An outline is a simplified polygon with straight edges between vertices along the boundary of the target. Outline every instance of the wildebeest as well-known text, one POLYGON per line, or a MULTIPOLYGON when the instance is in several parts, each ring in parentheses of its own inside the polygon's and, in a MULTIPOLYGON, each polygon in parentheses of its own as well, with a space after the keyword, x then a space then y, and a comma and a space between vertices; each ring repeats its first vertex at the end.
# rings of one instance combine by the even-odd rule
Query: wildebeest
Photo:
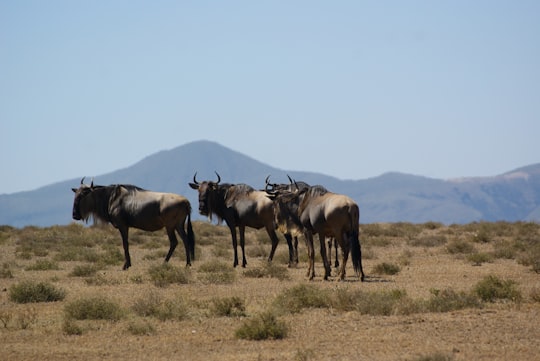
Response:
POLYGON ((264 191, 258 191, 246 184, 220 184, 221 179, 218 173, 216 172, 218 182, 208 181, 197 182, 195 173, 193 179, 193 183, 189 183, 190 187, 198 191, 199 207, 199 213, 212 219, 212 215, 217 215, 219 223, 224 219, 231 233, 234 256, 233 266, 236 267, 239 263, 237 249, 237 240, 236 227, 238 227, 240 235, 240 247, 242 251, 242 268, 247 265, 244 248, 245 244, 245 228, 248 227, 258 229, 265 228, 272 242, 272 248, 268 260, 272 261, 279 240, 276 234, 274 225, 273 204, 264 191))
MULTIPOLYGON (((289 267, 295 267, 298 263, 298 232, 296 232, 296 227, 290 225, 291 220, 285 220, 285 222, 278 223, 277 226, 278 230, 283 234, 287 242, 289 250, 289 267)), ((311 187, 306 182, 298 181, 294 181, 288 176, 290 183, 269 183, 269 175, 265 180, 265 190, 270 188, 275 191, 286 191, 290 192, 298 190, 302 190, 311 187)), ((296 207, 296 209, 291 209, 290 212, 297 212, 297 205, 290 204, 289 207, 296 207)))
POLYGON ((75 194, 72 215, 75 220, 87 220, 91 216, 99 220, 110 223, 119 230, 123 243, 125 262, 123 267, 124 271, 131 266, 131 262, 128 244, 128 236, 129 226, 147 231, 156 231, 165 227, 170 243, 170 247, 165 262, 169 261, 178 243, 175 232, 179 234, 184 243, 186 255, 186 266, 192 265, 190 260, 194 260, 195 238, 191 222, 191 206, 187 198, 176 194, 153 192, 131 185, 118 184, 106 186, 94 185, 92 180, 91 185, 85 185, 82 178, 79 189, 71 188, 75 194))
POLYGON ((313 186, 302 190, 290 191, 278 191, 267 188, 267 193, 276 203, 276 209, 275 220, 279 224, 287 223, 289 229, 296 228, 296 232, 303 232, 306 238, 309 261, 307 276, 311 279, 315 277, 313 235, 318 234, 320 242, 320 249, 325 269, 324 280, 330 276, 330 265, 326 252, 325 237, 334 237, 342 250, 342 262, 339 273, 339 278, 344 280, 347 260, 350 251, 354 270, 356 274, 360 273, 362 282, 364 277, 361 261, 361 251, 359 239, 359 206, 347 196, 330 192, 320 186, 313 186))

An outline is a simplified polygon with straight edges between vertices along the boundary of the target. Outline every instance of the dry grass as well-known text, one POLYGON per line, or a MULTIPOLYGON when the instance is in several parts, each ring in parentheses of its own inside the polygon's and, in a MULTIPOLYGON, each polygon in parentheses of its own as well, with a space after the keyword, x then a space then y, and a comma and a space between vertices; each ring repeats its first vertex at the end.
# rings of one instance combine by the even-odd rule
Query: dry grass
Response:
POLYGON ((166 234, 131 230, 132 269, 122 271, 121 241, 118 232, 110 227, 86 228, 76 224, 44 228, 30 227, 19 229, 0 226, 0 337, 2 341, 0 359, 19 360, 123 359, 258 360, 536 360, 540 346, 540 269, 540 227, 533 223, 486 222, 447 226, 438 223, 414 224, 405 223, 361 225, 366 283, 355 278, 350 264, 345 282, 322 281, 323 268, 319 259, 316 265, 317 277, 311 283, 306 280, 306 251, 301 240, 299 268, 287 268, 288 254, 286 244, 282 237, 273 264, 265 261, 271 245, 264 231, 249 230, 247 237, 248 268, 232 268, 232 253, 228 229, 203 222, 194 222, 197 239, 197 258, 190 269, 185 268, 183 249, 179 247, 168 265, 161 263, 168 246, 166 234), (47 302, 58 291, 62 297, 47 302))

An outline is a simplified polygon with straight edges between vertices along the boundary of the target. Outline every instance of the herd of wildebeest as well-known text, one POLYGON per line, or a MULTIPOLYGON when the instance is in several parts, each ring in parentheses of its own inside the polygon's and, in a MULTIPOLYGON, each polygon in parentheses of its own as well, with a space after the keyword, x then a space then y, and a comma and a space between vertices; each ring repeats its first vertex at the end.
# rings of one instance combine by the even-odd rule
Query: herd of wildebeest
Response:
MULTIPOLYGON (((264 190, 257 190, 246 184, 221 183, 221 178, 216 171, 217 181, 197 181, 195 174, 188 186, 198 191, 199 213, 210 218, 216 216, 219 222, 224 221, 230 229, 234 254, 234 268, 239 264, 237 248, 238 241, 236 228, 238 227, 243 268, 247 265, 244 247, 245 227, 260 229, 264 227, 272 242, 268 261, 272 261, 279 241, 276 230, 282 233, 287 241, 289 249, 289 267, 298 263, 298 235, 304 235, 306 243, 309 263, 307 277, 312 280, 315 276, 313 235, 319 235, 320 251, 325 270, 324 279, 328 279, 331 269, 326 250, 326 239, 341 248, 342 262, 335 261, 340 266, 338 278, 344 280, 349 251, 355 273, 363 282, 365 277, 362 267, 359 234, 359 206, 348 196, 331 192, 319 185, 311 186, 306 183, 289 179, 289 183, 280 184, 272 183, 266 177, 264 190)), ((83 178, 78 189, 74 188, 73 219, 86 221, 91 216, 98 220, 110 223, 119 230, 123 244, 125 260, 123 270, 131 266, 128 241, 129 228, 132 227, 147 231, 155 231, 165 228, 171 245, 164 261, 169 261, 178 243, 175 231, 183 241, 186 255, 186 266, 190 265, 195 256, 195 238, 191 221, 191 205, 187 198, 177 194, 148 191, 133 185, 117 184, 105 186, 84 183, 83 178)))

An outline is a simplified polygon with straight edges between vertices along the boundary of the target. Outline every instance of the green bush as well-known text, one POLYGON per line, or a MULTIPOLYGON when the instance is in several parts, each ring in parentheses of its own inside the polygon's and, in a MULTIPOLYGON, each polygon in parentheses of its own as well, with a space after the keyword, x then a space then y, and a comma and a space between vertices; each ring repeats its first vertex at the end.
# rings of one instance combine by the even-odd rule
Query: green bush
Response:
POLYGON ((235 331, 235 337, 242 339, 254 340, 277 339, 282 339, 286 337, 288 333, 288 327, 284 322, 279 320, 272 312, 264 312, 245 321, 241 327, 235 331))
POLYGON ((523 298, 517 287, 516 282, 511 280, 501 280, 496 276, 490 275, 478 282, 474 289, 475 294, 482 300, 488 302, 493 302, 500 299, 505 299, 513 301, 519 301, 523 298))
POLYGON ((66 293, 64 290, 60 289, 49 283, 29 281, 24 281, 10 287, 9 294, 10 300, 17 303, 26 303, 49 302, 62 301, 65 297, 66 293))
POLYGON ((102 320, 119 321, 124 315, 124 310, 117 303, 102 296, 95 296, 93 297, 85 298, 73 301, 65 306, 64 310, 67 317, 76 320, 102 320))

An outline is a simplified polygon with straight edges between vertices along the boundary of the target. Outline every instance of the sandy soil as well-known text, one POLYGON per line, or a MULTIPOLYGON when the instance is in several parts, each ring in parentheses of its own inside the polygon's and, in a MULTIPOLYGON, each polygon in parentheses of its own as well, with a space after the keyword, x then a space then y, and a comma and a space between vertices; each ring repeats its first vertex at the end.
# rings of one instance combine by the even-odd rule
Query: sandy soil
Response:
MULTIPOLYGON (((241 268, 235 269, 236 279, 232 284, 218 285, 198 282, 161 288, 154 286, 148 277, 148 268, 162 261, 158 259, 144 259, 145 255, 156 251, 132 245, 133 268, 122 272, 117 265, 100 271, 107 285, 88 285, 83 278, 68 276, 77 262, 60 262, 60 270, 26 271, 25 267, 37 259, 23 260, 16 258, 16 240, 3 242, 0 264, 11 264, 14 278, 0 278, 0 314, 12 316, 6 328, 0 324, 0 359, 11 360, 234 360, 415 360, 422 358, 436 360, 540 360, 540 303, 531 299, 530 293, 540 288, 540 275, 511 259, 499 259, 476 267, 462 257, 449 254, 444 247, 411 247, 404 241, 395 240, 383 247, 371 246, 370 259, 364 259, 364 268, 368 276, 364 283, 349 275, 345 282, 323 281, 321 263, 317 264, 318 277, 310 283, 304 278, 307 265, 304 261, 297 268, 288 270, 290 279, 281 281, 274 278, 258 279, 246 277, 241 268), (343 288, 369 291, 402 289, 413 299, 429 298, 430 290, 450 288, 457 291, 470 291, 486 274, 516 281, 524 301, 487 303, 483 308, 474 308, 445 313, 420 313, 409 315, 374 316, 331 309, 307 309, 300 313, 281 316, 290 329, 287 338, 280 340, 251 341, 236 339, 233 332, 247 319, 210 316, 201 308, 195 307, 190 317, 182 321, 161 321, 149 317, 144 320, 155 328, 155 334, 138 336, 128 332, 128 325, 142 318, 130 312, 119 322, 103 321, 84 321, 85 332, 79 336, 63 333, 64 305, 74 300, 98 294, 114 299, 127 309, 142 295, 153 293, 165 298, 181 297, 198 306, 215 297, 239 296, 244 300, 248 317, 268 308, 271 302, 286 289, 305 283, 332 290, 343 288), (9 300, 10 285, 29 279, 53 282, 68 292, 65 301, 51 303, 17 304, 9 300), (381 262, 401 263, 405 253, 408 260, 396 276, 372 274, 372 269, 381 262), (21 327, 17 318, 33 317, 33 322, 26 328, 21 327)), ((192 271, 196 273, 200 264, 213 258, 210 245, 201 246, 202 257, 193 264, 192 271)), ((262 267, 266 261, 262 258, 249 257, 248 268, 262 267)), ((184 265, 179 256, 183 250, 179 249, 171 262, 177 266, 184 265)), ((491 244, 475 244, 476 250, 489 251, 491 244)), ((281 244, 277 251, 285 253, 285 245, 281 244)), ((222 259, 232 265, 232 258, 227 256, 222 259)))

